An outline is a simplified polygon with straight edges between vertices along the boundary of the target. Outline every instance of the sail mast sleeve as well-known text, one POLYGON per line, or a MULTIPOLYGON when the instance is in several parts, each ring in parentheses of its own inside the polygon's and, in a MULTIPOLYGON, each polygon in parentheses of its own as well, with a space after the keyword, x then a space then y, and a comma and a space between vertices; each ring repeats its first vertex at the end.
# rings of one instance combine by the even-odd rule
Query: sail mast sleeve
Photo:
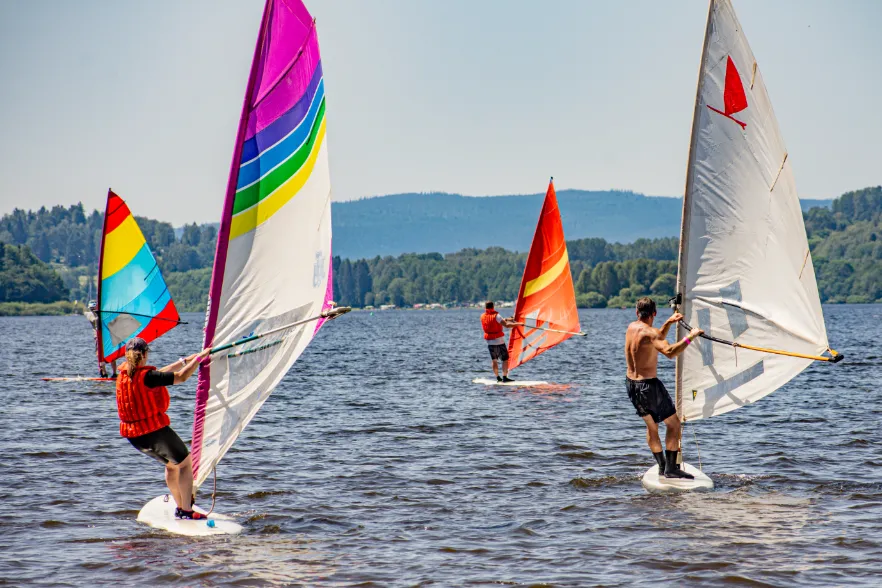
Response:
MULTIPOLYGON (((102 295, 103 264, 104 260, 106 235, 107 235, 107 225, 110 211, 109 208, 111 197, 113 193, 109 187, 105 207, 105 212, 103 220, 98 265, 98 271, 96 291, 96 325, 97 342, 96 355, 103 357, 103 346, 101 321, 102 295)), ((99 369, 101 363, 99 357, 99 369)))
MULTIPOLYGON (((221 295, 228 248, 241 159, 249 114, 258 72, 261 53, 264 43, 273 0, 266 0, 253 55, 252 63, 242 107, 230 169, 221 219, 217 237, 216 251, 209 291, 207 313, 203 341, 203 348, 212 346, 217 324, 219 301, 221 295)), ((191 447, 194 480, 199 470, 206 404, 208 400, 210 381, 210 362, 200 365, 197 388, 191 447)))
MULTIPOLYGON (((686 297, 685 290, 685 275, 687 267, 687 248, 689 226, 691 217, 691 195, 693 190, 694 176, 694 169, 693 160, 697 138, 700 113, 701 92, 709 41, 712 25, 715 0, 709 0, 707 19, 697 79, 696 95, 694 107, 689 150, 687 160, 687 171, 681 219, 681 227, 679 239, 678 270, 676 291, 680 299, 680 304, 685 304, 686 297)), ((683 421, 682 398, 682 384, 683 362, 679 355, 675 360, 675 401, 678 418, 683 421)), ((677 324, 676 333, 677 341, 686 336, 682 322, 677 324)), ((679 308, 673 310, 678 313, 679 308)))

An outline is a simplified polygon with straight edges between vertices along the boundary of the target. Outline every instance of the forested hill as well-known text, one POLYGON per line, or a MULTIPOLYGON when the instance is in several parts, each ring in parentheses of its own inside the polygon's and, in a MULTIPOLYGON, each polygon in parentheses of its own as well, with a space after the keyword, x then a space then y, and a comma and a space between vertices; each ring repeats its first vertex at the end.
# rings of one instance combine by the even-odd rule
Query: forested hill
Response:
MULTIPOLYGON (((406 305, 427 302, 452 303, 476 302, 488 298, 511 300, 516 297, 526 255, 499 247, 479 248, 463 248, 457 253, 412 253, 396 256, 357 255, 350 258, 338 256, 334 259, 336 301, 356 306, 385 304, 406 305)), ((815 207, 805 213, 806 225, 823 302, 882 302, 882 188, 875 187, 844 194, 829 207, 815 207)), ((570 260, 580 304, 587 306, 621 306, 646 293, 662 298, 673 293, 677 246, 675 238, 639 239, 629 244, 617 244, 595 237, 568 241, 570 260)), ((88 277, 95 277, 103 216, 97 211, 87 214, 81 205, 31 211, 18 210, 0 219, 0 242, 26 246, 13 248, 19 259, 37 258, 52 265, 64 281, 63 293, 51 285, 51 273, 42 274, 47 282, 46 292, 81 300, 89 295, 88 277)), ((205 302, 217 231, 213 226, 186 225, 177 237, 171 224, 136 218, 155 253, 179 309, 202 310, 205 302)), ((529 244, 538 212, 532 210, 526 240, 529 244)), ((336 229, 335 254, 339 249, 342 229, 336 229)))
MULTIPOLYGON (((514 251, 525 251, 529 248, 545 192, 532 195, 477 197, 440 193, 391 195, 333 204, 334 254, 346 258, 398 255, 404 253, 453 252, 468 248, 502 247, 514 251)), ((626 191, 559 190, 557 195, 566 236, 570 239, 597 237, 612 242, 632 242, 639 238, 653 238, 678 236, 682 204, 680 198, 650 197, 626 191)), ((831 200, 805 200, 802 207, 830 206, 831 200)))
MULTIPOLYGON (((514 251, 528 251, 545 194, 511 196, 473 197, 441 193, 391 195, 333 204, 334 254, 345 258, 396 255, 406 253, 453 252, 468 248, 500 247, 514 251)), ((653 238, 677 236, 682 205, 680 199, 648 196, 622 191, 603 191, 562 190, 557 193, 565 234, 571 239, 595 237, 618 242, 630 242, 640 238, 653 238)))

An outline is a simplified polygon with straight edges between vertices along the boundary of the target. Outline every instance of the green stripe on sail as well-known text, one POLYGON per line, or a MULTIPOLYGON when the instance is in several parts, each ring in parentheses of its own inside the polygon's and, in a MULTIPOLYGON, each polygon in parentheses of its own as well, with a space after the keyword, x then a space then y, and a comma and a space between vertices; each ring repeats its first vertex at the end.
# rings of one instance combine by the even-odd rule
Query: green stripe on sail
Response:
POLYGON ((290 178, 297 173, 309 156, 315 143, 318 131, 325 114, 325 101, 323 97, 320 108, 316 116, 307 141, 278 167, 250 186, 243 188, 237 192, 234 203, 233 214, 237 214, 255 205, 275 191, 290 178))

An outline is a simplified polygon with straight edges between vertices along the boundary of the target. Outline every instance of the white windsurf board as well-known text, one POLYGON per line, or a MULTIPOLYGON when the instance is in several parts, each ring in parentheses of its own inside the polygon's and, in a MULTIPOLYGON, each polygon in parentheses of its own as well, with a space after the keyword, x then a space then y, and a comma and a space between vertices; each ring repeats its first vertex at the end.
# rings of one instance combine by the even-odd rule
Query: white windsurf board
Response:
POLYGON ((82 376, 75 376, 71 377, 45 377, 41 378, 42 381, 55 382, 82 382, 86 381, 93 382, 116 382, 115 378, 90 377, 82 376))
POLYGON ((655 465, 648 469, 642 479, 642 483, 645 489, 651 493, 675 493, 691 491, 702 491, 711 490, 715 487, 713 481, 699 469, 685 462, 681 464, 681 470, 694 476, 692 480, 687 479, 665 478, 663 474, 659 476, 659 466, 655 465))
POLYGON ((546 381, 516 380, 509 382, 500 382, 493 378, 475 378, 472 383, 490 386, 530 387, 543 386, 549 385, 550 384, 546 381))
MULTIPOLYGON (((157 497, 148 502, 141 510, 137 517, 137 521, 158 529, 164 530, 174 534, 197 537, 202 536, 233 534, 241 533, 243 528, 230 517, 219 513, 213 512, 207 520, 191 520, 175 518, 174 514, 176 507, 175 500, 168 494, 157 497)), ((204 514, 206 510, 196 507, 195 510, 204 514)))

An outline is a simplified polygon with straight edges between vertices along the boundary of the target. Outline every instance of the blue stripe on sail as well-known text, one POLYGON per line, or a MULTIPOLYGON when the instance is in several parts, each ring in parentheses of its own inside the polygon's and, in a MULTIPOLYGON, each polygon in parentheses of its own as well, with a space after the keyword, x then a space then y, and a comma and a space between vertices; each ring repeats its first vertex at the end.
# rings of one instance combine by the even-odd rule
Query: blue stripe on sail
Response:
POLYGON ((145 316, 131 316, 140 323, 142 329, 155 316, 163 310, 170 300, 170 293, 146 242, 131 261, 123 268, 111 276, 102 280, 101 289, 101 320, 104 331, 103 341, 105 350, 109 349, 108 353, 116 350, 110 339, 110 335, 105 325, 124 313, 131 313, 145 316))
POLYGON ((257 157, 260 153, 281 140, 300 124, 308 111, 322 79, 322 65, 320 60, 316 66, 309 84, 304 94, 290 109, 253 137, 244 142, 240 164, 244 164, 257 157))
POLYGON ((155 259, 146 242, 138 251, 129 263, 117 272, 101 281, 101 310, 119 310, 137 297, 144 290, 147 285, 145 281, 149 273, 159 274, 155 259))
POLYGON ((300 124, 286 137, 279 142, 263 150, 259 157, 241 166, 238 178, 237 190, 252 184, 286 160, 294 153, 308 140, 324 97, 324 86, 322 80, 310 107, 300 124))
POLYGON ((159 272, 154 272, 145 283, 146 272, 139 268, 127 267, 102 283, 102 306, 101 311, 111 320, 114 312, 125 312, 143 314, 151 317, 159 314, 168 302, 169 296, 167 287, 159 272), (114 293, 108 297, 104 296, 105 289, 114 293), (111 281, 115 283, 106 284, 111 281))

